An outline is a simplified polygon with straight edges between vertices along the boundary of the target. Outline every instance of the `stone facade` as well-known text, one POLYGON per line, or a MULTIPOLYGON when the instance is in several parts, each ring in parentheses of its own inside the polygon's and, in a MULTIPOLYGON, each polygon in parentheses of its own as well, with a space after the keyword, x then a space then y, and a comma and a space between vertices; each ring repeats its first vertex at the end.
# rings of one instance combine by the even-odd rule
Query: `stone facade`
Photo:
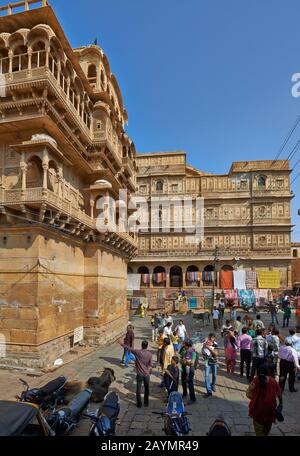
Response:
MULTIPOLYGON (((26 1, 0 8, 8 15, 0 17, 0 72, 5 86, 0 102, 0 334, 6 338, 7 358, 0 362, 39 367, 50 365, 72 347, 74 330, 83 326, 86 341, 98 344, 108 343, 123 333, 128 317, 126 294, 127 265, 137 250, 137 235, 120 231, 112 233, 110 220, 106 219, 107 228, 102 233, 97 230, 96 219, 101 210, 96 204, 100 198, 117 198, 120 190, 127 190, 129 196, 135 192, 136 155, 134 144, 124 131, 127 115, 117 81, 111 71, 107 57, 99 46, 93 45, 76 49, 71 48, 53 11, 46 1, 39 2, 26 1)), ((121 214, 118 208, 114 226, 121 224, 121 214)))
POLYGON ((292 283, 294 287, 295 285, 296 284, 300 284, 300 244, 299 242, 297 243, 292 243, 291 248, 292 246, 292 283))
MULTIPOLYGON (((290 203, 292 196, 290 189, 290 170, 288 161, 254 161, 233 163, 228 174, 216 175, 197 170, 186 163, 186 156, 184 152, 168 152, 166 153, 146 153, 137 155, 138 170, 137 183, 139 196, 146 198, 149 204, 150 199, 159 197, 172 202, 188 197, 195 199, 202 196, 204 203, 204 236, 200 243, 192 243, 186 232, 176 232, 174 220, 176 212, 172 205, 158 209, 153 219, 160 222, 159 228, 151 231, 144 230, 139 232, 139 252, 130 265, 130 271, 137 273, 150 273, 165 272, 166 276, 165 287, 192 286, 197 284, 186 284, 187 271, 214 271, 214 251, 218 246, 217 270, 224 268, 239 269, 264 269, 275 268, 281 271, 281 288, 290 287, 292 283, 291 270, 291 212, 290 203), (161 222, 169 220, 170 232, 164 232, 161 222)), ((195 224, 197 210, 195 205, 183 215, 184 220, 195 224)), ((156 287, 152 280, 149 287, 156 287)), ((218 284, 218 270, 215 279, 218 284)))

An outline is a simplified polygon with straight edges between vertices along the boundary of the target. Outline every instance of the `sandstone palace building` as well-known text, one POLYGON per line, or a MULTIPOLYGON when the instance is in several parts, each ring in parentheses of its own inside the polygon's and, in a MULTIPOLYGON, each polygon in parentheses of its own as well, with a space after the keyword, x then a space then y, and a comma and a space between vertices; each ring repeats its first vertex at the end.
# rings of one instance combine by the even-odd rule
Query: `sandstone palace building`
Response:
POLYGON ((0 333, 5 336, 8 363, 15 361, 37 367, 47 365, 70 349, 75 329, 84 326, 85 339, 105 343, 122 334, 128 320, 126 296, 127 264, 137 250, 136 236, 123 233, 98 233, 96 229, 97 199, 104 195, 117 197, 120 189, 126 189, 129 194, 135 191, 135 146, 124 131, 127 115, 117 81, 111 71, 108 59, 100 47, 94 45, 77 49, 72 49, 53 11, 45 0, 37 9, 34 1, 27 1, 16 4, 1 8, 5 15, 0 18, 0 70, 4 92, 0 100, 0 308, 0 333))
MULTIPOLYGON (((253 161, 233 163, 227 175, 215 175, 200 171, 187 164, 185 152, 136 154, 134 144, 125 131, 127 116, 119 86, 104 52, 99 46, 93 45, 72 49, 48 1, 27 0, 0 8, 0 311, 0 334, 6 345, 6 358, 0 362, 40 368, 51 364, 74 346, 74 333, 83 333, 85 341, 97 344, 107 343, 122 335, 128 321, 127 272, 141 276, 140 287, 144 298, 155 304, 166 289, 169 297, 179 288, 210 291, 213 284, 218 289, 222 271, 279 271, 279 288, 291 287, 291 200, 289 163, 285 161, 253 161), (170 232, 133 232, 113 230, 109 218, 106 231, 99 232, 95 223, 100 211, 97 202, 102 197, 118 199, 119 190, 126 190, 129 196, 136 194, 150 202, 151 196, 204 198, 204 236, 200 243, 188 243, 184 233, 176 233, 172 226, 174 211, 173 207, 158 209, 157 221, 170 217, 171 223, 170 232)), ((135 214, 135 209, 122 208, 118 205, 116 225, 121 225, 124 218, 135 214)), ((195 211, 191 209, 190 220, 195 220, 195 211)))
MULTIPOLYGON (((274 271, 278 274, 277 284, 272 288, 272 281, 267 288, 284 289, 292 286, 291 255, 291 214, 290 201, 293 196, 290 190, 290 172, 288 160, 234 162, 227 174, 218 175, 202 172, 187 164, 185 152, 171 152, 167 153, 146 153, 137 155, 138 170, 137 183, 138 195, 146 197, 150 206, 151 197, 160 197, 167 200, 202 197, 204 202, 204 234, 200 244, 191 244, 186 232, 178 233, 174 227, 174 210, 171 205, 158 210, 155 218, 161 221, 168 219, 170 223, 170 232, 165 233, 161 225, 155 231, 140 231, 138 256, 133 259, 129 272, 141 275, 141 291, 137 291, 133 295, 147 298, 151 305, 152 295, 164 298, 168 301, 172 299, 172 290, 184 287, 188 291, 194 289, 194 296, 201 296, 200 289, 204 302, 206 292, 210 303, 212 284, 218 289, 223 289, 221 277, 222 272, 237 270, 259 272, 274 271)), ((192 208, 189 218, 195 223, 195 208, 192 208)), ((152 303, 153 309, 155 305, 155 298, 152 303)), ((253 288, 258 288, 254 283, 253 288)), ((230 287, 235 288, 233 283, 230 287)))

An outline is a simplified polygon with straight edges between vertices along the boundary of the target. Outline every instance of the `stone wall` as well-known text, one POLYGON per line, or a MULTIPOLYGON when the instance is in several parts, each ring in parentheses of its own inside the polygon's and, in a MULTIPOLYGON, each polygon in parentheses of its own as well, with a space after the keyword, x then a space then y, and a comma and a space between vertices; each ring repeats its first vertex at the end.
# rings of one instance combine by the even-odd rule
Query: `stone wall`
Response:
POLYGON ((53 365, 54 360, 61 357, 72 348, 74 329, 84 325, 85 340, 101 345, 110 342, 123 333, 128 319, 126 296, 127 265, 124 259, 115 254, 100 250, 99 246, 70 241, 66 236, 56 236, 51 233, 34 232, 32 228, 29 234, 16 232, 0 233, 0 244, 6 238, 5 244, 0 250, 0 333, 6 337, 6 359, 0 359, 0 364, 18 365, 39 368, 53 365))

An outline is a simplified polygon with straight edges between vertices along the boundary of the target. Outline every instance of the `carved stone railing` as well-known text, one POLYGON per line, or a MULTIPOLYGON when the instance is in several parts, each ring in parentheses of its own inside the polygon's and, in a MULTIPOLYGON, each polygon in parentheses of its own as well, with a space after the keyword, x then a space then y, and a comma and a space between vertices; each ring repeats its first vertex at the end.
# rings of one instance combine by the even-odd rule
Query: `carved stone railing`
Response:
POLYGON ((0 6, 0 12, 5 11, 7 12, 7 15, 11 15, 15 13, 17 13, 21 12, 19 10, 20 7, 24 7, 24 11, 26 11, 30 10, 30 6, 34 4, 38 4, 38 7, 42 6, 40 7, 48 6, 49 4, 47 0, 25 0, 14 3, 10 3, 4 6, 0 6), (15 9, 19 9, 16 12, 14 12, 15 9))
MULTIPOLYGON (((27 205, 34 203, 45 204, 64 214, 68 217, 70 217, 83 224, 88 228, 95 231, 97 235, 96 221, 78 207, 74 207, 71 202, 65 200, 54 193, 52 191, 40 188, 32 188, 24 190, 18 189, 6 190, 1 188, 0 195, 0 205, 5 206, 11 206, 13 207, 20 204, 27 205)), ((109 230, 117 235, 121 240, 125 240, 135 247, 137 247, 137 238, 133 233, 119 232, 116 225, 114 226, 108 226, 109 230)))

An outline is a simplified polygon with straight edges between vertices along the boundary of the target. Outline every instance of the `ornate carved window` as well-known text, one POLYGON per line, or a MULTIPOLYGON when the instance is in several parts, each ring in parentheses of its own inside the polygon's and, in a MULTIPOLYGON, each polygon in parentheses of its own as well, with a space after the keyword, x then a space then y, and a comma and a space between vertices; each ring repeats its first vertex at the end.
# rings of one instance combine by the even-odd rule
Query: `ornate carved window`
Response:
POLYGON ((156 191, 163 191, 163 181, 160 180, 156 182, 156 191))
POLYGON ((90 84, 94 86, 96 86, 97 82, 97 69, 95 64, 90 64, 88 68, 88 74, 87 76, 90 84))
POLYGON ((279 188, 283 188, 284 186, 284 179, 277 179, 276 182, 276 186, 279 188))
POLYGON ((266 186, 266 177, 262 175, 258 175, 260 176, 257 176, 257 186, 260 188, 265 188, 266 186))

